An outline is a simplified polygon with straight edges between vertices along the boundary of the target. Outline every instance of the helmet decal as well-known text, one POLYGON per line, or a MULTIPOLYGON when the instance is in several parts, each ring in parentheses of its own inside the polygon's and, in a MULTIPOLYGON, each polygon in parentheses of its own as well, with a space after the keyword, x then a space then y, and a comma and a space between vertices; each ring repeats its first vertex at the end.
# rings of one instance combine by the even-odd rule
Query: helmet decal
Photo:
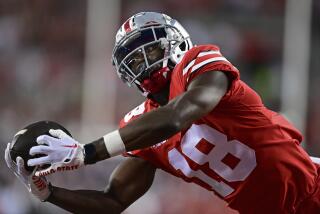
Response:
POLYGON ((132 24, 132 20, 134 19, 130 18, 123 24, 124 31, 127 33, 128 33, 132 31, 132 26, 131 28, 132 24))

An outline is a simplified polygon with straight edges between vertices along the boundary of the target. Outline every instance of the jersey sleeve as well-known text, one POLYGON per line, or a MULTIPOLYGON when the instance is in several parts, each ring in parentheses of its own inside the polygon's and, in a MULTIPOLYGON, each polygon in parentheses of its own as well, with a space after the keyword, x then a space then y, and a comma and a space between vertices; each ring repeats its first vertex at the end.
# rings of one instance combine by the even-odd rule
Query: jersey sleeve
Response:
MULTIPOLYGON (((155 108, 155 105, 150 102, 152 101, 148 100, 147 100, 126 114, 119 124, 119 128, 123 128, 124 127, 130 122, 147 112, 155 108)), ((146 148, 144 149, 140 149, 128 152, 123 153, 122 155, 126 157, 131 156, 136 157, 140 157, 146 160, 148 160, 151 156, 152 158, 152 151, 154 151, 150 148, 146 148)))
POLYGON ((125 126, 131 121, 137 118, 147 112, 147 101, 140 104, 140 105, 136 107, 125 115, 123 119, 120 121, 119 126, 121 128, 125 126))
POLYGON ((234 82, 240 79, 240 74, 237 68, 230 63, 221 53, 219 47, 212 45, 200 45, 202 46, 197 46, 192 49, 187 53, 185 57, 185 61, 182 66, 181 78, 184 89, 186 90, 191 81, 198 76, 205 72, 220 71, 224 72, 228 77, 231 82, 231 89, 234 83, 234 82))

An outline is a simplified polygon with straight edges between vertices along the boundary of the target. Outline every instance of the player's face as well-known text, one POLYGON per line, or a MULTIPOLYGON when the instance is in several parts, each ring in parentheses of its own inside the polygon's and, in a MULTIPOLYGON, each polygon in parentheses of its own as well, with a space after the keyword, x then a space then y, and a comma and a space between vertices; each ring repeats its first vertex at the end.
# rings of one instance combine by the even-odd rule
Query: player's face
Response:
POLYGON ((159 43, 155 43, 147 46, 143 48, 139 49, 132 55, 128 61, 128 67, 137 75, 142 73, 142 75, 137 79, 141 81, 149 76, 155 71, 156 71, 162 68, 160 63, 154 63, 163 58, 164 52, 165 51, 161 48, 159 43), (148 66, 152 65, 152 64, 155 64, 154 65, 149 68, 147 72, 145 71, 148 66), (143 50, 146 54, 144 57, 143 50))
POLYGON ((164 61, 164 48, 162 51, 163 55, 160 58, 161 48, 159 48, 164 46, 160 45, 161 39, 166 37, 166 33, 163 27, 151 27, 130 33, 124 40, 119 42, 119 45, 115 47, 113 55, 114 62, 117 67, 118 74, 122 80, 130 85, 135 82, 139 82, 141 76, 144 76, 157 68, 157 64, 164 61), (153 49, 159 49, 159 55, 154 55, 153 49), (155 62, 155 57, 157 58, 159 62, 155 62))

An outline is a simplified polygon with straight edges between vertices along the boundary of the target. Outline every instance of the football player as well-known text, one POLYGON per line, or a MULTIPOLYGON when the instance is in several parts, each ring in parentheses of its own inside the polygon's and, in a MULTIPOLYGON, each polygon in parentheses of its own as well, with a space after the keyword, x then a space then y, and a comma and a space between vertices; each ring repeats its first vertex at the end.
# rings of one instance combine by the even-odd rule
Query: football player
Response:
MULTIPOLYGON (((60 130, 50 130, 52 137, 44 135, 37 138, 38 145, 29 150, 31 155, 40 154, 47 155, 27 161, 29 166, 51 164, 50 168, 27 174, 23 169, 23 160, 18 160, 18 166, 10 168, 27 184, 30 191, 43 201, 48 201, 74 213, 120 213, 147 191, 152 183, 156 169, 161 169, 188 182, 193 182, 216 194, 226 201, 231 208, 245 214, 256 213, 320 213, 319 166, 313 162, 300 145, 302 137, 299 131, 282 116, 266 108, 257 93, 241 80, 239 71, 222 54, 216 45, 203 45, 193 46, 188 33, 177 21, 164 14, 152 12, 143 12, 130 17, 121 27, 117 33, 112 59, 119 77, 130 86, 134 86, 146 97, 146 101, 127 114, 120 123, 120 128, 107 134, 93 142, 84 145, 79 143, 60 130), (84 165, 92 164, 123 153, 128 158, 116 168, 105 191, 79 190, 69 190, 49 185, 44 176, 51 173, 78 168, 84 165), (40 176, 39 186, 34 184, 33 176, 40 176)), ((6 157, 8 164, 12 166, 11 158, 6 157)))

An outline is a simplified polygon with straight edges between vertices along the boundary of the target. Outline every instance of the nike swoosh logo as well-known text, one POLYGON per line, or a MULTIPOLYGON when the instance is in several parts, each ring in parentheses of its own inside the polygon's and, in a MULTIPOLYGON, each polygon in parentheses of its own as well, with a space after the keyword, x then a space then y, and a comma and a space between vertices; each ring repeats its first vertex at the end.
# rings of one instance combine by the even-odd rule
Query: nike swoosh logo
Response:
POLYGON ((77 144, 73 144, 75 145, 62 145, 63 147, 72 148, 77 148, 77 144))

